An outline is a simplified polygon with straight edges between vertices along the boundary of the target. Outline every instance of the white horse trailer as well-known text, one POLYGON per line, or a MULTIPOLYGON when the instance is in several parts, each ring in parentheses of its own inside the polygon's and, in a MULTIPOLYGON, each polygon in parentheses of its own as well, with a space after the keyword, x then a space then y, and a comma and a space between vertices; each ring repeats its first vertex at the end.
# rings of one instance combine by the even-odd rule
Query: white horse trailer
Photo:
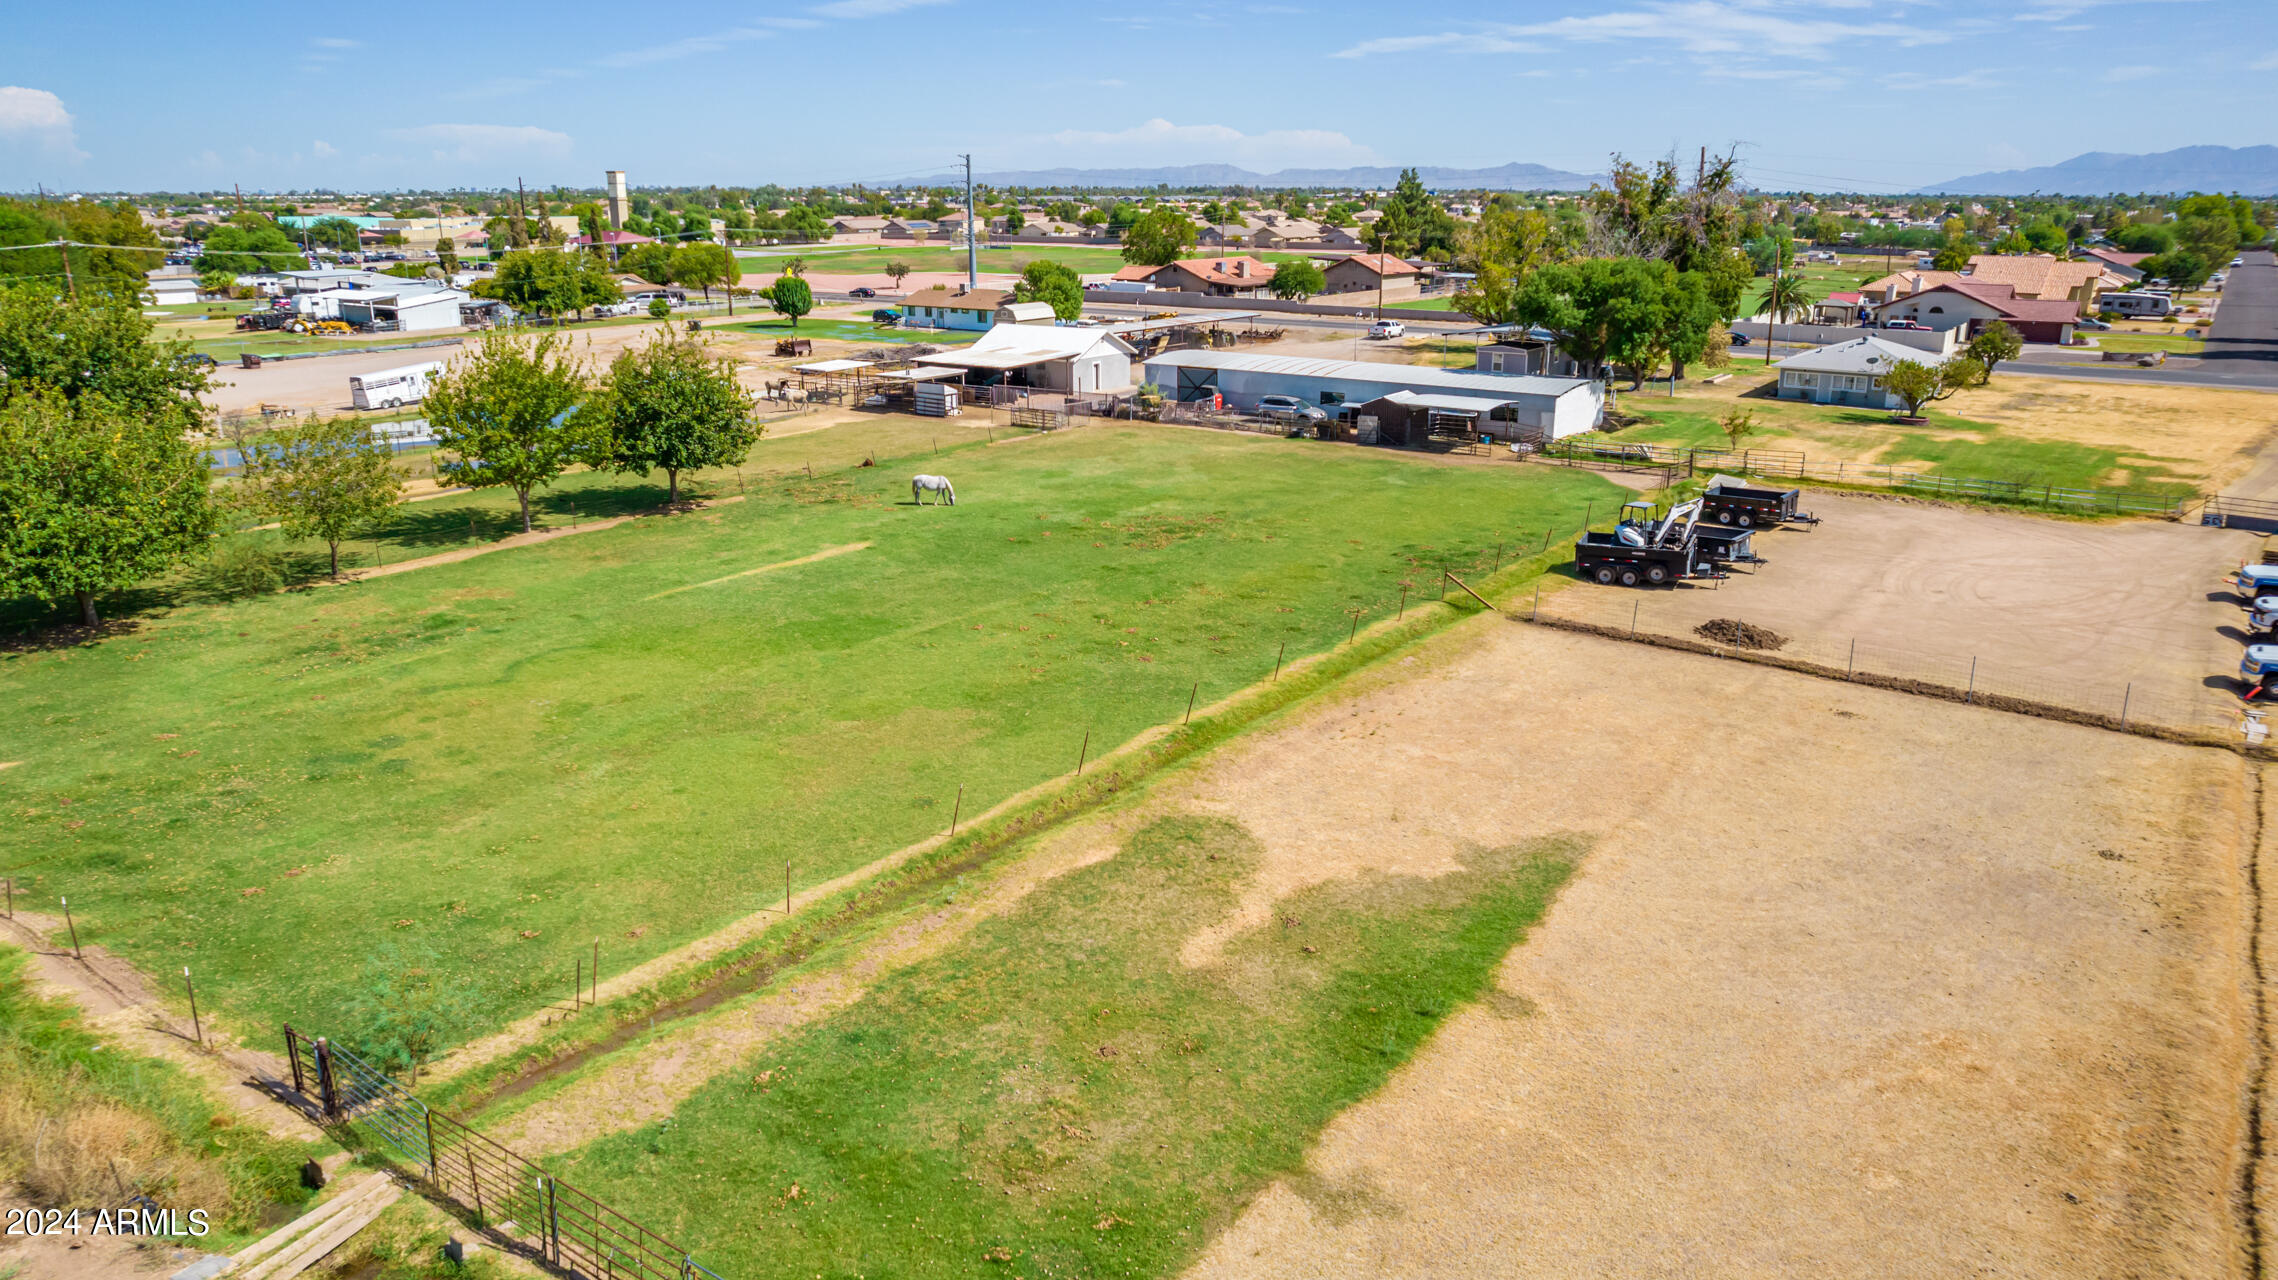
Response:
POLYGON ((419 364, 351 376, 349 382, 352 401, 355 408, 362 410, 393 408, 422 401, 427 393, 430 378, 444 367, 442 361, 432 361, 419 364))

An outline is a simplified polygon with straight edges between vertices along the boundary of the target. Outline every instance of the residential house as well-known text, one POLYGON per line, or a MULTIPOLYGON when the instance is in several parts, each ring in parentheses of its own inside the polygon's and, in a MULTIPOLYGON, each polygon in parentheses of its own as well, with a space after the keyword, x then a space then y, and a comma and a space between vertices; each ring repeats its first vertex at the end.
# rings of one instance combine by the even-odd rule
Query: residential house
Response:
POLYGON ((1324 270, 1324 294, 1375 293, 1381 288, 1386 299, 1413 296, 1420 292, 1421 268, 1395 256, 1384 254, 1360 253, 1332 262, 1324 270))
POLYGON ((1926 353, 1873 336, 1865 336, 1810 350, 1777 362, 1779 377, 1776 394, 1781 398, 1894 410, 1904 408, 1905 403, 1884 389, 1883 378, 1897 362, 1927 363, 1926 353))
POLYGON ((2006 322, 2027 342, 2059 344, 2070 343, 2081 305, 2068 298, 2040 299, 2019 297, 2011 284, 1982 283, 1967 279, 1942 284, 1871 308, 1877 324, 1898 320, 1914 321, 1934 330, 1958 330, 1968 338, 1997 320, 2006 322))
POLYGON ((2104 271, 2126 283, 2140 282, 2146 275, 2139 264, 2152 255, 2139 253, 2131 253, 2112 248, 2099 246, 2081 249, 2082 256, 2101 264, 2104 271))
POLYGON ((1196 242, 1198 247, 1241 247, 1250 243, 1254 229, 1244 221, 1218 224, 1204 224, 1197 229, 1196 242))
POLYGON ((1864 304, 1870 307, 1877 306, 1935 287, 1963 279, 1962 273, 1911 269, 1897 272, 1863 284, 1858 291, 1864 304))
POLYGON ((1142 281, 1157 288, 1228 297, 1256 297, 1268 294, 1275 269, 1271 264, 1246 256, 1188 259, 1157 267, 1126 268, 1115 276, 1116 281, 1142 281))
POLYGON ((1309 220, 1280 217, 1250 233, 1249 246, 1259 250, 1285 250, 1298 245, 1310 246, 1319 242, 1322 229, 1321 224, 1309 220))
POLYGON ((882 239, 911 241, 938 238, 941 232, 935 222, 914 218, 894 217, 886 220, 879 233, 882 239))
POLYGON ((2097 293, 2107 286, 2105 264, 2099 261, 2065 261, 2046 254, 2016 255, 1972 255, 1964 274, 1971 283, 2010 286, 2018 298, 2037 300, 2066 299, 2076 303, 2076 313, 2089 309, 2097 293))
POLYGON ((872 235, 882 233, 890 220, 883 216, 847 215, 835 218, 828 224, 831 235, 872 235))
POLYGON ((914 327, 983 331, 998 323, 999 314, 1015 297, 1010 290, 937 285, 908 295, 900 305, 903 325, 914 327))

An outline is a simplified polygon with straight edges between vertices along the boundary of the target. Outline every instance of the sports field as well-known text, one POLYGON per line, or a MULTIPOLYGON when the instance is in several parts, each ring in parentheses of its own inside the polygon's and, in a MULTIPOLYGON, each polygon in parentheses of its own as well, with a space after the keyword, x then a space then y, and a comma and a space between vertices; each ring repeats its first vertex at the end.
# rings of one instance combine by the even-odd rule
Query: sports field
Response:
MULTIPOLYGON (((250 1030, 283 1019, 348 1026, 352 992, 409 967, 451 975, 447 1041, 465 1037, 568 995, 573 961, 598 939, 611 974, 781 898, 787 861, 795 888, 815 885, 942 829, 962 783, 968 814, 1073 768, 1088 735, 1092 754, 1179 715, 1196 681, 1204 702, 1268 676, 1278 659, 1322 649, 1398 605, 1401 583, 1491 555, 1497 542, 1573 526, 1618 492, 1595 475, 1546 469, 1454 466, 1303 443, 1178 429, 1104 427, 989 446, 979 426, 886 419, 764 441, 744 470, 745 500, 374 580, 217 605, 152 592, 140 630, 85 649, 20 649, 0 657, 0 764, 18 887, 41 900, 69 894, 82 940, 118 949, 153 973, 195 960, 202 999, 250 1030), (906 477, 919 469, 951 475, 963 500, 953 510, 909 507, 906 477)), ((491 494, 407 506, 402 535, 450 541, 506 504, 491 494)), ((582 475, 545 506, 550 523, 569 523, 563 496, 627 505, 654 484, 582 475)), ((736 476, 701 478, 715 495, 738 497, 736 476)))

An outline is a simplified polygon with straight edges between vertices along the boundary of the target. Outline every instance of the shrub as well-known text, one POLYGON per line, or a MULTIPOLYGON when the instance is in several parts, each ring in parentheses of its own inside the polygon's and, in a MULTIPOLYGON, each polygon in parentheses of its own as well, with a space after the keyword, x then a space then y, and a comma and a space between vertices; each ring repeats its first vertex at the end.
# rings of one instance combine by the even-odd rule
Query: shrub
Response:
POLYGON ((224 537, 214 542, 207 558, 196 570, 197 585, 205 594, 220 599, 240 599, 275 591, 284 585, 285 575, 282 559, 270 546, 259 540, 224 537))
POLYGON ((663 319, 669 317, 670 309, 668 301, 662 298, 652 298, 647 307, 647 314, 654 319, 663 319))

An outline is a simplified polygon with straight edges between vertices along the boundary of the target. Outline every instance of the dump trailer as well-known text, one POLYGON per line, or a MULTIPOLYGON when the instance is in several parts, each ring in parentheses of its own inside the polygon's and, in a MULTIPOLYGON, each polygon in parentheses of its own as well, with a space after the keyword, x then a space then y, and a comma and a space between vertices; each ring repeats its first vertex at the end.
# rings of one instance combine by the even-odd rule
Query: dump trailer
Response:
POLYGON ((1766 563, 1763 557, 1754 554, 1752 546, 1753 528, 1731 528, 1714 525, 1700 525, 1694 533, 1703 558, 1714 564, 1728 564, 1735 563, 1758 564, 1766 563))
POLYGON ((1743 528, 1776 526, 1785 523, 1815 524, 1819 518, 1799 510, 1800 489, 1781 490, 1751 486, 1733 478, 1720 475, 1712 479, 1702 495, 1705 517, 1719 523, 1743 528))
POLYGON ((1665 585, 1686 578, 1721 578, 1727 576, 1705 553, 1698 538, 1701 503, 1698 499, 1674 506, 1666 516, 1655 518, 1650 504, 1634 503, 1624 506, 1622 519, 1613 532, 1586 531, 1575 543, 1576 574, 1604 585, 1665 585))

